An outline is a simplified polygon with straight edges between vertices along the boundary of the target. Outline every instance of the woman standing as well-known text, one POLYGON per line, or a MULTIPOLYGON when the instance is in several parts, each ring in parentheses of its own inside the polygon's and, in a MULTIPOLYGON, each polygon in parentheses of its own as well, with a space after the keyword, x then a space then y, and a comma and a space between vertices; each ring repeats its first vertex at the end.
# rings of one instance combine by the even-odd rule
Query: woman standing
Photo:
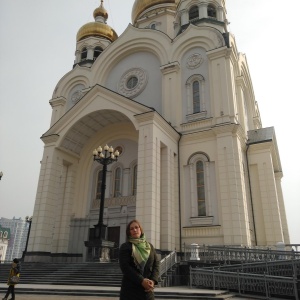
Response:
POLYGON ((9 299, 11 300, 15 300, 15 294, 14 289, 15 285, 19 282, 12 281, 12 277, 19 277, 20 275, 20 267, 19 260, 15 258, 13 261, 12 266, 10 270, 9 276, 7 284, 9 286, 6 294, 4 298, 2 299, 4 300, 8 299, 9 294, 11 294, 12 298, 9 299))
POLYGON ((159 271, 159 262, 154 247, 148 242, 147 242, 142 228, 140 224, 137 220, 132 220, 127 226, 126 230, 127 242, 121 245, 120 249, 119 260, 120 265, 123 275, 121 290, 120 295, 120 300, 154 300, 154 285, 158 283, 159 271))

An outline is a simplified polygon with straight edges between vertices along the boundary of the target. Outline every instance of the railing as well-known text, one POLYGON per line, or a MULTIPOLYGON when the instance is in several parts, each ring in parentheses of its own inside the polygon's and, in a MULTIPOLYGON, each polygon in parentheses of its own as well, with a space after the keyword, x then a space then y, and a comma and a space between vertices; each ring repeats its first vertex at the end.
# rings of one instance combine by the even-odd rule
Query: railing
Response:
POLYGON ((216 261, 221 261, 225 264, 229 264, 234 261, 245 262, 263 261, 286 260, 300 260, 300 252, 294 251, 281 251, 269 249, 262 249, 243 247, 230 247, 224 246, 220 247, 212 246, 201 246, 197 245, 193 246, 191 245, 189 246, 184 246, 184 260, 190 260, 190 257, 196 255, 200 258, 201 262, 210 263, 216 261))
POLYGON ((264 294, 268 299, 273 296, 280 296, 291 297, 292 299, 299 300, 299 297, 297 287, 297 276, 290 277, 272 276, 263 274, 250 274, 237 272, 236 273, 225 271, 218 271, 214 269, 210 270, 208 269, 190 268, 190 287, 194 286, 203 287, 209 287, 215 289, 225 289, 237 291, 241 294, 248 293, 255 293, 264 294))
POLYGON ((169 271, 177 262, 177 255, 176 251, 173 251, 165 257, 160 261, 160 271, 159 275, 160 277, 169 271))
POLYGON ((260 262, 246 263, 227 265, 222 265, 213 267, 205 268, 206 269, 214 269, 220 271, 238 272, 245 273, 265 274, 273 276, 292 277, 300 277, 300 260, 280 260, 276 261, 270 261, 260 262))
POLYGON ((161 281, 161 286, 163 286, 165 287, 170 285, 170 282, 172 275, 171 273, 169 276, 168 271, 170 271, 172 269, 175 264, 177 264, 177 255, 176 251, 173 251, 165 257, 160 261, 160 270, 159 277, 161 281))

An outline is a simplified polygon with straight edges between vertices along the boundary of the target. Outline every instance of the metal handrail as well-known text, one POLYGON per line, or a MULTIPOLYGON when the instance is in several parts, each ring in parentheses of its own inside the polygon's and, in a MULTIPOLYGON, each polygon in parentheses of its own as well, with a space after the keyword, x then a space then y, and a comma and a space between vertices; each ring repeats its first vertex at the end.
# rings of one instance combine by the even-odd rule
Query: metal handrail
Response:
POLYGON ((222 271, 213 269, 209 270, 210 269, 194 268, 190 267, 190 286, 212 287, 214 289, 221 289, 238 290, 239 294, 252 293, 250 292, 265 294, 267 298, 278 295, 283 296, 294 297, 295 300, 299 300, 299 297, 297 287, 297 276, 290 277, 274 276, 263 274, 254 274, 235 272, 222 271))
MULTIPOLYGON (((271 248, 263 249, 252 248, 246 247, 210 246, 203 245, 201 246, 196 246, 197 250, 199 257, 202 262, 209 263, 215 261, 222 261, 226 264, 232 261, 241 261, 245 262, 262 261, 268 261, 292 259, 293 260, 300 260, 300 252, 292 250, 293 251, 282 251, 270 249, 271 248)), ((195 246, 188 246, 184 245, 184 256, 185 260, 189 260, 188 256, 195 247, 195 246)))
POLYGON ((177 262, 177 255, 176 251, 173 251, 165 257, 160 261, 160 270, 159 275, 160 277, 169 271, 177 262))

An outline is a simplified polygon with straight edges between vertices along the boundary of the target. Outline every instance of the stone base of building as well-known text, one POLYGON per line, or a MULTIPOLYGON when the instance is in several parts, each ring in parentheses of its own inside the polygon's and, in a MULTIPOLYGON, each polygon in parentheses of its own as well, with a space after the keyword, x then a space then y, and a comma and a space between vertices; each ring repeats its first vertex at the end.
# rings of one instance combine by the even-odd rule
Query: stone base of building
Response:
POLYGON ((24 262, 47 262, 52 263, 71 262, 75 262, 80 263, 78 262, 83 262, 83 256, 82 254, 66 253, 60 253, 40 252, 27 252, 24 259, 24 262))

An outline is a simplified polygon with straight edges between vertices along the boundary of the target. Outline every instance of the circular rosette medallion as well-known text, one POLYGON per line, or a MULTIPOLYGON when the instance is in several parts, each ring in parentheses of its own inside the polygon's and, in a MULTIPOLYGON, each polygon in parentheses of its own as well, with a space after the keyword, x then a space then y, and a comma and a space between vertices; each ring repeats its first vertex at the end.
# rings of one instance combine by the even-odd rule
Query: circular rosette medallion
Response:
POLYGON ((119 93, 129 98, 133 98, 137 96, 145 89, 148 79, 147 72, 144 70, 140 68, 132 68, 123 74, 119 83, 118 90, 119 93))
POLYGON ((204 60, 201 54, 197 53, 195 53, 188 57, 187 62, 187 67, 190 69, 194 69, 198 67, 202 64, 204 60))

